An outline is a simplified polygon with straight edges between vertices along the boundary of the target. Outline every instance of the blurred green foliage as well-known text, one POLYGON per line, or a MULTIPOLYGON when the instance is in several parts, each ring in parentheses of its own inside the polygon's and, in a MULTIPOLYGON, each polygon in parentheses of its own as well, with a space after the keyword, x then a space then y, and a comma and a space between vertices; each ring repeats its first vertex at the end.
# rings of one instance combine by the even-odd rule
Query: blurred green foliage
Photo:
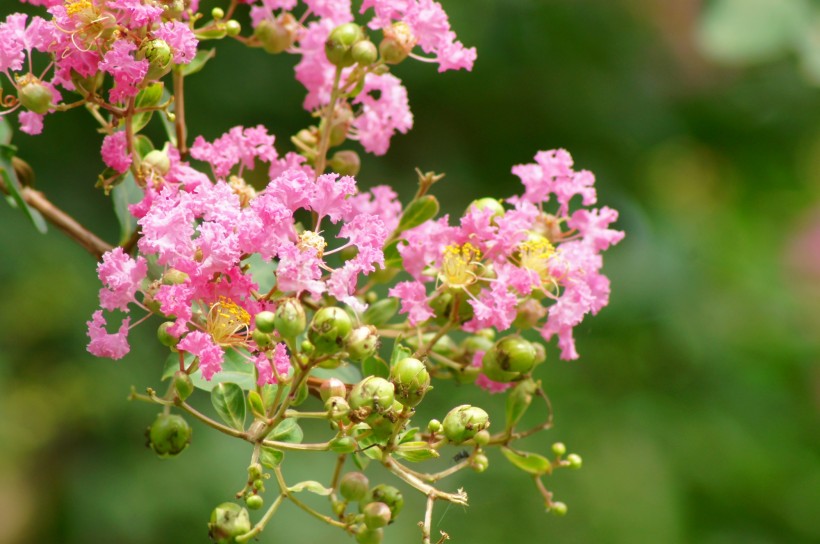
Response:
MULTIPOLYGON (((605 256, 613 287, 611 305, 578 329, 580 361, 553 361, 541 373, 556 411, 556 428, 524 446, 544 452, 558 439, 585 457, 582 471, 562 471, 546 483, 571 509, 564 519, 546 515, 531 482, 494 451, 487 473, 459 475, 447 485, 470 492, 471 508, 437 507, 433 528, 448 531, 454 542, 735 543, 820 542, 820 333, 820 92, 804 78, 806 62, 784 38, 789 22, 817 23, 818 2, 655 0, 453 0, 444 4, 463 43, 479 48, 474 72, 437 74, 431 65, 406 63, 396 70, 408 86, 416 127, 409 135, 396 137, 387 157, 364 157, 361 184, 393 183, 406 198, 414 189, 414 167, 448 173, 435 190, 449 212, 459 213, 473 196, 506 197, 519 189, 509 167, 530 160, 537 150, 564 147, 598 176, 599 202, 619 209, 627 239, 605 256)), ((132 353, 120 363, 96 359, 85 352, 85 324, 96 306, 95 262, 54 229, 40 236, 17 211, 2 207, 0 219, 0 542, 73 544, 108 541, 124 544, 205 542, 208 512, 242 486, 249 448, 195 424, 193 445, 177 460, 160 460, 144 447, 143 429, 154 419, 155 407, 125 401, 130 385, 156 385, 165 359, 150 321, 132 332, 132 353)), ((311 120, 299 107, 304 93, 292 78, 293 57, 272 56, 225 41, 210 64, 187 84, 190 132, 211 139, 235 125, 264 124, 278 136, 280 152, 289 149, 288 137, 311 120)), ((43 137, 15 136, 21 155, 34 166, 40 190, 90 228, 115 242, 118 225, 108 202, 92 185, 102 167, 93 122, 77 111, 48 117, 43 137)), ((261 542, 349 541, 287 505, 262 535, 261 542)), ((503 416, 503 400, 466 387, 442 386, 441 405, 425 405, 420 417, 442 417, 449 407, 477 396, 499 422, 503 416)), ((422 500, 408 491, 408 506, 387 534, 390 543, 418 542, 422 500)), ((285 467, 292 481, 331 472, 326 462, 309 455, 285 467)))

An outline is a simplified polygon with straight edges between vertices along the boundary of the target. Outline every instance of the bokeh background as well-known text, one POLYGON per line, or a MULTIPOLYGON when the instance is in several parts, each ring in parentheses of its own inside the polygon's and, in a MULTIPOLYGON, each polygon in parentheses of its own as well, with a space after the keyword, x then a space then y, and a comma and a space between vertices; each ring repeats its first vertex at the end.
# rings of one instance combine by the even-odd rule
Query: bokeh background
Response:
MULTIPOLYGON (((607 253, 605 270, 613 282, 611 305, 578 329, 580 361, 553 361, 540 370, 556 411, 556 427, 526 444, 545 452, 558 439, 585 458, 582 471, 560 471, 546 483, 570 509, 563 519, 546 514, 532 483, 495 452, 486 474, 462 473, 447 484, 470 492, 470 509, 437 507, 433 525, 461 543, 820 543, 820 63, 820 2, 813 0, 450 0, 445 6, 462 41, 479 49, 474 72, 438 74, 431 65, 408 62, 396 69, 409 90, 416 126, 409 135, 396 137, 387 157, 365 157, 360 184, 394 183, 405 197, 414 192, 414 167, 448 173, 435 189, 446 210, 458 214, 474 196, 506 197, 520 188, 509 167, 531 160, 537 150, 565 147, 579 166, 596 172, 600 203, 619 209, 627 239, 607 253)), ((95 359, 86 352, 85 322, 96 307, 95 261, 56 231, 39 236, 18 212, 3 205, 0 216, 0 543, 148 543, 205 542, 209 510, 241 488, 250 449, 196 425, 193 446, 176 460, 159 460, 144 447, 143 430, 157 413, 153 406, 125 401, 130 386, 156 385, 165 354, 153 340, 155 323, 134 330, 131 355, 119 362, 95 359)), ((304 91, 292 80, 293 57, 270 55, 225 42, 204 72, 191 77, 187 86, 191 133, 213 138, 235 125, 263 124, 278 136, 280 152, 290 149, 288 137, 311 121, 300 106, 304 91)), ((15 136, 21 155, 36 168, 38 188, 89 227, 115 243, 117 223, 107 200, 92 186, 101 168, 99 138, 90 119, 74 113, 48 117, 43 137, 15 136)), ((352 542, 287 505, 262 534, 261 542, 352 542)), ((450 406, 475 396, 501 418, 502 400, 467 388, 443 387, 439 403, 426 402, 425 415, 441 417, 450 406)), ((418 542, 422 500, 407 489, 408 507, 386 536, 389 543, 418 542)), ((324 461, 304 456, 285 465, 291 479, 331 473, 324 461)), ((11 0, 1 1, 3 15, 17 8, 11 0)))

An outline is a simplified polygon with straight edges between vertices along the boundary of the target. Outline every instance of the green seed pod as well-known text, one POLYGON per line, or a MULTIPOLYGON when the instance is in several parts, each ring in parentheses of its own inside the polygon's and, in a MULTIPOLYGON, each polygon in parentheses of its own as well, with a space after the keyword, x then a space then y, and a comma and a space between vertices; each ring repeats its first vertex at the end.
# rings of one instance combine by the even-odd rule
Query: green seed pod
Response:
POLYGON ((391 511, 388 505, 382 502, 373 502, 368 504, 363 508, 364 522, 368 529, 376 529, 387 526, 391 519, 391 511))
POLYGON ((338 397, 332 396, 327 399, 325 403, 325 408, 328 413, 328 417, 333 421, 339 421, 346 418, 350 411, 350 406, 344 397, 338 397))
POLYGON ((225 26, 226 32, 229 37, 234 37, 240 34, 241 30, 241 25, 236 19, 231 19, 225 22, 225 26))
POLYGON ((235 538, 250 531, 251 527, 248 511, 237 504, 229 502, 225 502, 216 507, 211 513, 210 522, 208 525, 210 538, 217 544, 230 544, 235 542, 235 538))
POLYGON ((343 176, 355 176, 360 172, 361 163, 359 155, 354 150, 342 150, 334 153, 328 163, 331 170, 343 176))
POLYGON ((258 347, 263 349, 269 346, 273 343, 273 339, 271 335, 262 331, 257 328, 252 331, 251 337, 258 347))
POLYGON ((344 399, 347 394, 347 389, 344 383, 337 378, 331 377, 323 382, 319 389, 321 400, 326 401, 331 397, 340 397, 344 399))
POLYGON ((380 342, 376 327, 369 325, 364 325, 355 329, 349 334, 345 340, 345 349, 350 359, 354 361, 361 361, 370 357, 377 351, 380 342))
POLYGON ((173 64, 173 54, 168 43, 164 40, 158 38, 150 40, 144 40, 138 51, 138 56, 149 61, 149 68, 145 77, 149 80, 155 80, 160 78, 167 74, 171 69, 173 64))
POLYGON ((375 502, 380 502, 387 505, 391 514, 391 519, 395 519, 403 507, 404 501, 401 492, 396 488, 392 486, 384 484, 379 484, 371 489, 364 500, 360 504, 360 511, 362 511, 366 505, 375 502))
POLYGON ((365 412, 365 417, 372 412, 382 413, 390 409, 395 399, 395 393, 393 384, 382 378, 375 376, 370 376, 355 384, 349 395, 350 405, 353 410, 365 412))
POLYGON ((365 498, 368 492, 369 484, 368 478, 362 472, 349 472, 342 477, 340 481, 339 488, 340 493, 347 501, 359 501, 365 498))
POLYGON ((194 386, 190 377, 186 372, 179 370, 174 375, 174 387, 177 395, 180 400, 184 401, 194 392, 194 386))
POLYGON ((245 501, 248 508, 252 510, 257 510, 261 508, 264 504, 264 499, 260 495, 256 494, 251 494, 245 497, 245 501))
POLYGON ((468 405, 461 405, 451 410, 444 419, 443 424, 443 432, 446 438, 455 444, 459 444, 474 437, 479 432, 489 427, 489 416, 485 411, 479 408, 468 405))
POLYGON ((35 77, 30 75, 21 77, 21 84, 18 90, 18 98, 21 104, 27 109, 38 114, 44 114, 48 112, 52 105, 53 95, 51 90, 44 85, 35 77))
POLYGON ((497 355, 497 361, 502 370, 507 371, 521 373, 529 372, 534 367, 537 354, 533 344, 517 336, 509 336, 500 340, 496 343, 497 355))
POLYGON ((470 466, 475 472, 480 473, 485 472, 489 465, 489 461, 486 455, 480 453, 473 456, 470 462, 470 466))
POLYGON ((574 453, 570 453, 566 458, 569 468, 576 469, 580 469, 582 466, 582 459, 579 455, 574 453))
POLYGON ((413 358, 406 358, 398 361, 392 368, 390 377, 391 381, 395 387, 395 393, 396 399, 404 405, 409 407, 413 407, 419 404, 430 386, 430 376, 424 364, 420 360, 413 358))
POLYGON ((384 38, 378 47, 383 61, 388 64, 397 64, 405 60, 415 45, 416 41, 408 24, 403 22, 396 22, 389 28, 384 31, 384 38))
POLYGON ((505 354, 503 358, 496 346, 486 352, 482 359, 482 364, 481 371, 485 376, 494 381, 506 383, 514 380, 520 376, 520 373, 510 371, 509 363, 509 359, 505 354))
POLYGON ((149 445, 159 456, 165 458, 177 455, 187 448, 191 441, 192 431, 185 419, 178 415, 170 414, 159 414, 148 430, 149 445))
POLYGON ((351 437, 347 436, 343 436, 332 439, 329 443, 329 449, 335 453, 345 454, 352 453, 357 449, 357 442, 351 437))
POLYGON ((384 533, 382 528, 373 529, 367 528, 357 532, 355 536, 357 544, 381 544, 384 537, 384 533))
POLYGON ((281 301, 274 314, 274 325, 276 330, 283 338, 290 339, 295 338, 304 332, 307 321, 304 309, 300 301, 295 298, 288 298, 281 301))
POLYGON ((352 49, 355 44, 365 38, 364 33, 359 25, 352 23, 345 23, 334 28, 329 35, 325 45, 325 51, 328 61, 338 67, 345 67, 352 66, 356 62, 353 57, 352 53, 352 49))
POLYGON ((361 66, 369 66, 376 62, 378 58, 379 52, 377 47, 370 40, 364 39, 354 44, 351 51, 351 54, 354 61, 361 66))
POLYGON ((174 348, 178 343, 180 339, 169 332, 168 333, 168 329, 174 325, 175 323, 171 321, 167 321, 162 323, 158 328, 157 333, 157 337, 161 344, 167 347, 174 348))
POLYGON ((345 339, 350 333, 352 329, 352 320, 348 314, 340 308, 336 307, 325 307, 316 312, 311 322, 308 332, 308 337, 315 347, 316 354, 329 354, 338 352, 343 348, 345 339))
POLYGON ((256 314, 255 319, 255 325, 256 329, 264 333, 272 333, 275 328, 275 314, 270 311, 263 311, 256 314))

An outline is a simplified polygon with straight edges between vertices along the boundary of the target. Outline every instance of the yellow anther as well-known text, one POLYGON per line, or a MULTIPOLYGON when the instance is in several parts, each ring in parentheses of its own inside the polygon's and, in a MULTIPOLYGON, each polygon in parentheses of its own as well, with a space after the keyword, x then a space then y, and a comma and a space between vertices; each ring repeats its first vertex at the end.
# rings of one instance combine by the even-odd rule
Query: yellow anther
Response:
POLYGON ((216 343, 222 345, 229 345, 241 342, 247 339, 248 332, 248 328, 251 318, 248 312, 224 296, 220 296, 219 301, 212 305, 208 314, 206 326, 207 330, 211 335, 216 343))
POLYGON ((308 248, 314 248, 317 253, 317 257, 320 258, 323 256, 324 250, 327 244, 322 236, 313 231, 308 230, 304 232, 299 236, 299 240, 297 246, 303 251, 308 248))
POLYGON ((476 281, 476 276, 474 270, 480 256, 480 251, 473 245, 468 242, 462 245, 453 244, 445 247, 439 277, 441 281, 451 287, 463 287, 471 284, 476 281))
POLYGON ((88 0, 68 0, 65 5, 67 15, 70 17, 87 10, 91 10, 93 7, 92 3, 88 0))
POLYGON ((554 246, 544 237, 538 236, 520 244, 518 248, 519 252, 520 266, 533 271, 537 273, 541 278, 546 279, 549 275, 547 265, 548 260, 555 252, 554 246))

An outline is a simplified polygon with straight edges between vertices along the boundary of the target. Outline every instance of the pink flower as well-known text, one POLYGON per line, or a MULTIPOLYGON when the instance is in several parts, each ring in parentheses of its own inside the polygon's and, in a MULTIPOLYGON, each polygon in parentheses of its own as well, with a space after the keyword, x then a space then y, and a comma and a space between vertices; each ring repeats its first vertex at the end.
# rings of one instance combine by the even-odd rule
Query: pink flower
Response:
POLYGON ((88 352, 96 356, 110 358, 116 360, 122 358, 129 352, 130 348, 127 341, 127 337, 129 329, 130 318, 124 319, 117 333, 109 334, 105 328, 106 324, 102 310, 97 310, 93 315, 91 321, 87 322, 88 330, 88 335, 91 340, 87 347, 88 352))
POLYGON ((173 61, 177 64, 187 64, 191 62, 196 55, 197 49, 198 41, 188 25, 178 21, 172 21, 161 24, 157 29, 153 31, 154 36, 163 40, 169 45, 173 54, 173 61))
POLYGON ((115 103, 136 95, 138 91, 138 84, 142 82, 149 68, 149 63, 148 59, 136 60, 133 54, 138 47, 134 43, 126 40, 116 40, 111 48, 105 55, 99 65, 99 70, 111 74, 114 79, 115 84, 110 93, 110 100, 115 103))
POLYGON ((377 75, 369 74, 366 79, 364 89, 354 100, 353 104, 362 104, 362 112, 354 120, 353 125, 357 132, 359 140, 365 150, 376 155, 382 155, 386 153, 392 136, 396 132, 406 133, 413 127, 413 117, 410 111, 406 89, 398 78, 390 74, 377 75))
POLYGON ((21 111, 18 116, 20 124, 20 130, 23 132, 33 136, 42 133, 43 127, 43 121, 44 115, 29 111, 21 111))
POLYGON ((267 134, 267 130, 260 125, 254 128, 233 127, 229 132, 216 139, 213 143, 209 143, 201 135, 196 138, 190 152, 193 158, 207 162, 211 165, 215 176, 222 178, 226 177, 234 166, 241 164, 243 168, 252 169, 256 158, 269 163, 277 159, 277 154, 273 146, 275 137, 267 134))
POLYGON ((464 325, 465 330, 475 331, 485 328, 494 327, 499 331, 503 331, 509 328, 516 316, 517 297, 507 289, 506 285, 496 280, 489 289, 483 289, 478 298, 472 298, 468 301, 474 310, 474 316, 472 320, 464 325))
POLYGON ((428 302, 425 285, 419 282, 405 281, 399 283, 388 292, 389 296, 398 298, 401 302, 401 308, 400 313, 407 314, 409 323, 414 326, 421 323, 434 316, 434 314, 428 302))
POLYGON ((199 362, 203 377, 209 382, 215 374, 221 371, 224 355, 223 350, 213 342, 212 338, 209 334, 199 331, 194 331, 186 335, 177 345, 177 350, 188 352, 199 358, 199 362))
POLYGON ((101 289, 99 295, 102 308, 110 311, 116 309, 128 312, 128 304, 135 301, 135 295, 147 273, 147 261, 142 257, 133 259, 119 247, 103 254, 103 261, 97 265, 98 276, 105 287, 101 289))
POLYGON ((118 131, 108 135, 103 140, 101 152, 104 163, 111 168, 119 173, 123 173, 127 171, 131 165, 132 159, 127 149, 126 134, 124 131, 118 131))
POLYGON ((344 221, 350 221, 356 216, 360 214, 377 215, 384 225, 386 231, 390 233, 394 231, 398 225, 402 210, 402 205, 396 196, 398 196, 389 186, 383 185, 372 187, 369 191, 360 193, 347 199, 351 207, 344 221))
POLYGON ((320 296, 325 290, 325 286, 321 279, 321 269, 322 261, 317 255, 315 248, 310 247, 302 249, 291 243, 286 243, 279 250, 279 265, 276 272, 279 290, 288 293, 292 292, 297 296, 306 290, 315 296, 320 296))
POLYGON ((269 356, 265 353, 261 353, 256 357, 253 360, 258 372, 257 384, 261 386, 267 384, 277 384, 276 373, 280 376, 287 376, 291 367, 290 360, 285 343, 278 343, 274 348, 272 364, 269 356), (276 374, 273 370, 275 366, 276 374))
POLYGON ((120 22, 125 24, 128 28, 133 30, 159 21, 163 11, 161 7, 148 3, 144 3, 140 0, 107 0, 108 8, 120 11, 124 16, 120 22))
POLYGON ((305 3, 312 12, 323 19, 332 21, 334 25, 338 25, 354 20, 351 11, 351 4, 350 0, 305 0, 305 3))
POLYGON ((310 197, 309 207, 317 213, 318 221, 327 216, 335 224, 349 211, 350 205, 345 199, 349 196, 355 194, 356 190, 355 180, 350 176, 344 176, 340 178, 338 174, 325 174, 318 177, 310 197))
POLYGON ((329 102, 336 67, 327 60, 324 49, 324 45, 331 30, 336 26, 330 19, 323 19, 308 24, 305 32, 300 36, 299 47, 302 57, 300 61, 295 68, 296 79, 309 91, 302 106, 307 110, 312 110, 329 102))

